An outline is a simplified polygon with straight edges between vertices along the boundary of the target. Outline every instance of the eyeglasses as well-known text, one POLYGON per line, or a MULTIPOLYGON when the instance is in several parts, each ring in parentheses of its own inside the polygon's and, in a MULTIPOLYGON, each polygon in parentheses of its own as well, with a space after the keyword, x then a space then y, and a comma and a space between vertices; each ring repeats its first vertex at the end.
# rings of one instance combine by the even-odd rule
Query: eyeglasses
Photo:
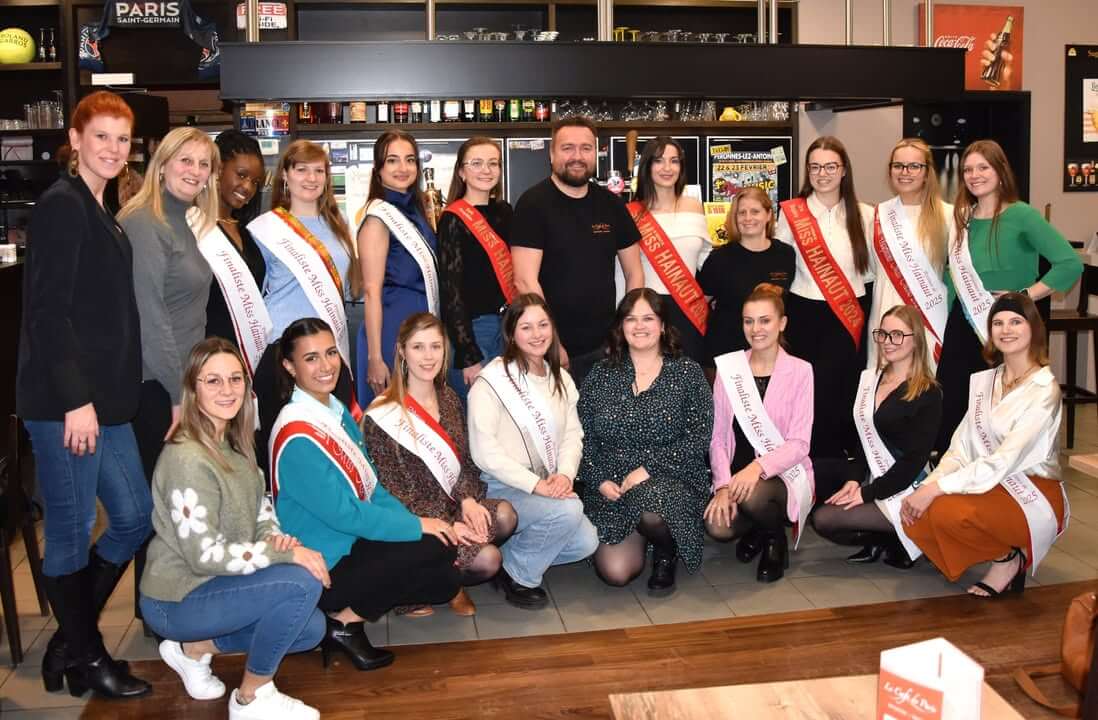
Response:
POLYGON ((807 168, 810 175, 817 175, 821 174, 828 175, 834 175, 844 166, 840 163, 831 162, 831 163, 822 164, 816 163, 809 163, 807 168))
POLYGON ((900 330, 886 331, 879 328, 871 333, 873 338, 876 343, 881 344, 888 342, 893 345, 901 345, 906 337, 912 337, 915 333, 904 333, 900 330))
POLYGON ((227 381, 229 386, 234 389, 241 389, 245 384, 245 378, 243 374, 235 374, 226 379, 221 376, 212 374, 202 378, 197 378, 198 382, 205 384, 210 389, 215 392, 221 391, 227 381))
POLYGON ((500 170, 501 166, 499 162, 494 160, 485 162, 484 160, 476 159, 464 163, 465 166, 476 171, 480 171, 486 168, 492 171, 496 171, 500 170))
POLYGON ((891 170, 900 173, 916 174, 927 168, 927 164, 918 162, 903 163, 901 162, 892 162, 890 165, 891 170))

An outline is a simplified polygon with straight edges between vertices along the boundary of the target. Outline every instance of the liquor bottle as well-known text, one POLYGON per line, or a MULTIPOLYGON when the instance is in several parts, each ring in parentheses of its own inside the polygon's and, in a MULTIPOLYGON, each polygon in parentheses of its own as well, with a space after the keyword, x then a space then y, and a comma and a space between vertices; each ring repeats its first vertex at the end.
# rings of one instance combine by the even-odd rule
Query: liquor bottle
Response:
POLYGON ((476 100, 469 98, 462 101, 463 106, 462 121, 465 122, 476 122, 476 100))
POLYGON ((390 122, 390 107, 389 102, 384 100, 377 103, 377 122, 380 124, 386 124, 390 122))
POLYGON ((411 101, 410 117, 410 121, 415 124, 424 123, 424 109, 423 111, 424 104, 420 101, 411 101))
POLYGON ((981 72, 981 78, 989 87, 998 88, 1001 84, 1004 65, 1002 54, 1004 50, 1009 50, 1013 25, 1013 16, 1008 16, 1002 29, 997 35, 992 52, 992 62, 981 72))
POLYGON ((539 122, 544 122, 550 120, 551 112, 549 103, 543 100, 539 100, 536 105, 535 110, 535 120, 539 122))
POLYGON ((317 120, 312 103, 307 102, 300 102, 298 109, 298 124, 315 124, 317 120))
POLYGON ((508 104, 506 100, 502 99, 497 99, 493 101, 493 113, 495 122, 503 122, 507 121, 507 112, 508 104))
POLYGON ((521 99, 511 98, 508 103, 508 120, 511 122, 519 122, 521 118, 521 99))
POLYGON ((535 120, 536 101, 529 98, 522 101, 522 121, 527 122, 531 122, 535 120))
POLYGON ((409 123, 410 104, 406 101, 398 101, 393 104, 393 110, 394 122, 404 124, 409 123))
POLYGON ((49 28, 48 58, 50 62, 56 62, 58 58, 55 36, 55 31, 53 27, 49 28))
POLYGON ((38 48, 37 49, 37 60, 40 62, 47 62, 46 28, 40 28, 38 48))
POLYGON ((434 99, 429 102, 429 122, 434 123, 442 122, 442 100, 434 99))
POLYGON ((437 224, 442 214, 444 203, 441 193, 434 185, 434 169, 429 167, 423 168, 423 175, 425 183, 424 196, 425 203, 426 217, 433 230, 437 230, 437 224))
POLYGON ((493 118, 493 100, 490 98, 483 98, 478 101, 478 121, 483 122, 491 122, 493 118))
POLYGON ((461 102, 456 99, 448 99, 443 104, 443 122, 459 122, 461 119, 461 102))
POLYGON ((363 101, 355 101, 350 103, 350 117, 349 119, 351 123, 365 123, 367 120, 367 104, 363 101))

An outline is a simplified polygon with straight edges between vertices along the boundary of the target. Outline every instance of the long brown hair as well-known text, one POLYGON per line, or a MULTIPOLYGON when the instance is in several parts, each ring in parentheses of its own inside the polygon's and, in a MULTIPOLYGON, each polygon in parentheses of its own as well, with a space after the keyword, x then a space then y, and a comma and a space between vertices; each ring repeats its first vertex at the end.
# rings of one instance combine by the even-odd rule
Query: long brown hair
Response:
POLYGON ((992 339, 992 323, 995 315, 1004 311, 1016 312, 1013 306, 1020 305, 1031 332, 1031 336, 1028 352, 1030 359, 1042 367, 1049 364, 1045 324, 1032 299, 1026 293, 1008 292, 999 296, 989 312, 987 323, 987 340, 982 351, 983 356, 990 366, 997 366, 1003 362, 1003 353, 996 348, 992 339))
POLYGON ((663 297, 646 286, 632 290, 625 294, 616 311, 616 316, 606 344, 606 354, 612 366, 620 366, 630 351, 623 330, 623 324, 626 317, 631 313, 638 302, 644 299, 659 318, 662 325, 659 341, 660 353, 666 357, 679 358, 682 354, 678 330, 671 324, 668 303, 663 297))
POLYGON ((325 188, 318 202, 318 213, 333 233, 348 255, 350 262, 344 281, 355 299, 362 296, 362 280, 357 250, 351 238, 349 229, 336 201, 329 157, 322 147, 308 140, 299 139, 290 144, 281 157, 273 179, 271 194, 271 209, 281 208, 290 211, 291 200, 286 183, 286 174, 294 165, 323 161, 325 170, 325 188))
MULTIPOLYGON (((767 301, 771 303, 777 312, 778 320, 786 316, 785 304, 783 297, 785 292, 780 286, 770 283, 764 282, 756 285, 752 291, 744 301, 743 306, 751 302, 767 301)), ((788 349, 784 331, 779 331, 778 342, 780 347, 784 349, 788 349)))
POLYGON ((371 407, 393 402, 402 407, 407 393, 408 369, 407 361, 404 355, 404 348, 413 335, 423 330, 434 329, 438 331, 443 341, 443 360, 441 369, 434 379, 435 389, 441 393, 446 383, 446 370, 449 364, 449 353, 446 333, 442 322, 433 314, 426 312, 419 312, 408 317, 401 323, 396 340, 393 361, 393 370, 388 387, 371 403, 371 407))
POLYGON ((468 192, 465 180, 461 178, 459 171, 464 168, 465 160, 467 152, 474 147, 487 145, 495 148, 500 157, 500 177, 496 184, 489 192, 489 198, 493 201, 500 199, 503 194, 502 153, 498 142, 486 136, 475 136, 465 141, 460 147, 458 151, 450 184, 447 200, 447 205, 462 198, 468 192))
MULTIPOLYGON (((888 317, 894 317, 901 321, 911 332, 914 345, 912 374, 907 380, 907 391, 902 400, 910 402, 937 384, 930 362, 930 353, 920 312, 917 308, 907 305, 895 305, 883 314, 881 320, 888 317)), ((889 364, 881 351, 878 355, 878 370, 884 371, 889 364)))
MULTIPOLYGON (((965 161, 972 153, 977 153, 984 157, 1000 179, 997 190, 995 210, 992 219, 989 236, 991 246, 997 250, 997 233, 1000 213, 1004 206, 1018 201, 1019 197, 1016 180, 1005 153, 1000 145, 992 139, 976 140, 967 146, 960 159, 960 166, 962 173, 965 161)), ((978 201, 961 178, 954 204, 954 218, 956 230, 955 248, 961 247, 962 230, 967 229, 978 201)))
POLYGON ((207 362, 216 355, 225 354, 232 356, 239 364, 245 380, 245 385, 242 404, 236 415, 228 422, 224 436, 232 450, 246 458, 252 467, 256 468, 255 453, 255 417, 254 406, 251 400, 252 382, 239 351, 231 342, 219 337, 209 337, 197 343, 190 352, 183 377, 180 421, 169 438, 169 442, 176 443, 191 440, 198 443, 218 466, 225 470, 231 469, 228 461, 223 454, 216 438, 214 424, 197 404, 197 386, 199 376, 207 362))
POLYGON ((410 189, 414 195, 413 201, 421 216, 426 217, 426 205, 423 192, 420 186, 422 175, 422 166, 420 158, 420 149, 414 137, 406 131, 395 129, 384 132, 377 140, 373 149, 373 163, 367 199, 367 204, 372 200, 379 199, 383 200, 385 196, 385 189, 380 177, 380 172, 391 144, 396 141, 401 140, 408 142, 411 146, 416 160, 416 174, 412 185, 410 189))
POLYGON ((765 210, 770 213, 770 218, 764 231, 767 238, 773 238, 774 236, 776 222, 773 204, 769 195, 765 190, 755 186, 749 186, 738 191, 734 197, 725 219, 724 227, 729 245, 742 243, 742 237, 736 221, 736 217, 741 199, 750 199, 759 202, 765 210))
POLYGON ((923 187, 920 212, 917 227, 917 231, 925 252, 935 270, 941 272, 945 265, 948 231, 936 166, 931 149, 921 138, 904 138, 897 143, 891 151, 886 169, 887 176, 891 184, 891 164, 894 160, 896 152, 904 148, 912 148, 921 153, 926 175, 923 187))
POLYGON ((846 226, 852 249, 852 253, 856 269, 860 273, 865 273, 869 267, 869 256, 865 229, 863 225, 860 209, 853 182, 853 170, 847 150, 840 140, 833 136, 821 136, 812 142, 805 153, 804 170, 804 180, 798 197, 807 198, 814 192, 808 172, 809 158, 815 150, 825 150, 833 152, 840 156, 843 174, 840 181, 840 191, 846 218, 846 226))
POLYGON ((642 203, 647 212, 656 198, 656 187, 652 175, 652 167, 656 159, 661 157, 667 147, 674 147, 678 154, 680 172, 673 188, 676 199, 682 196, 686 183, 685 155, 682 146, 672 137, 665 135, 661 135, 646 141, 641 154, 637 174, 637 191, 634 199, 642 203))
POLYGON ((563 385, 560 360, 561 344, 552 312, 543 298, 536 293, 526 293, 517 296, 504 312, 501 322, 503 345, 502 359, 504 363, 505 373, 507 364, 515 363, 523 373, 530 372, 525 356, 515 342, 515 331, 519 321, 526 310, 532 307, 541 307, 545 312, 552 328, 552 339, 544 358, 549 366, 549 373, 554 382, 552 392, 563 394, 563 385))

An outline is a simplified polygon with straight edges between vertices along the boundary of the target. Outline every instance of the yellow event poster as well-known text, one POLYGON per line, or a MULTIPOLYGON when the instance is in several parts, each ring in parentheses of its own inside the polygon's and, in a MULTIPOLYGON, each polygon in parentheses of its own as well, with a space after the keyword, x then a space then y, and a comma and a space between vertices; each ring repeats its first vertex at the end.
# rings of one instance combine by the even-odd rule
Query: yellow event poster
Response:
POLYGON ((725 223, 727 214, 731 207, 731 203, 720 201, 718 202, 707 202, 703 203, 706 222, 709 234, 714 246, 717 247, 726 244, 728 240, 725 229, 725 223))

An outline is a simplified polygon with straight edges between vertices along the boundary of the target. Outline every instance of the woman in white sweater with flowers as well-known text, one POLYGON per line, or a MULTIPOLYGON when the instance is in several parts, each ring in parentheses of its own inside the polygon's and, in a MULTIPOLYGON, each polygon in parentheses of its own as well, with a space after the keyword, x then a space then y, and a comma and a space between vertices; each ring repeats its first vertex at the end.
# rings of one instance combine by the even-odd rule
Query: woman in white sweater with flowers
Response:
POLYGON ((216 336, 202 341, 192 349, 183 380, 181 421, 159 459, 153 478, 155 536, 149 545, 147 566, 141 580, 141 607, 146 623, 165 640, 159 645, 162 659, 179 674, 190 697, 201 701, 222 697, 226 687, 210 670, 213 654, 247 652, 247 664, 239 688, 230 695, 229 720, 311 720, 320 716, 315 709, 279 692, 271 680, 284 654, 312 649, 322 638, 326 622, 316 603, 329 578, 322 555, 281 532, 254 458, 254 415, 249 378, 236 347, 216 336))

